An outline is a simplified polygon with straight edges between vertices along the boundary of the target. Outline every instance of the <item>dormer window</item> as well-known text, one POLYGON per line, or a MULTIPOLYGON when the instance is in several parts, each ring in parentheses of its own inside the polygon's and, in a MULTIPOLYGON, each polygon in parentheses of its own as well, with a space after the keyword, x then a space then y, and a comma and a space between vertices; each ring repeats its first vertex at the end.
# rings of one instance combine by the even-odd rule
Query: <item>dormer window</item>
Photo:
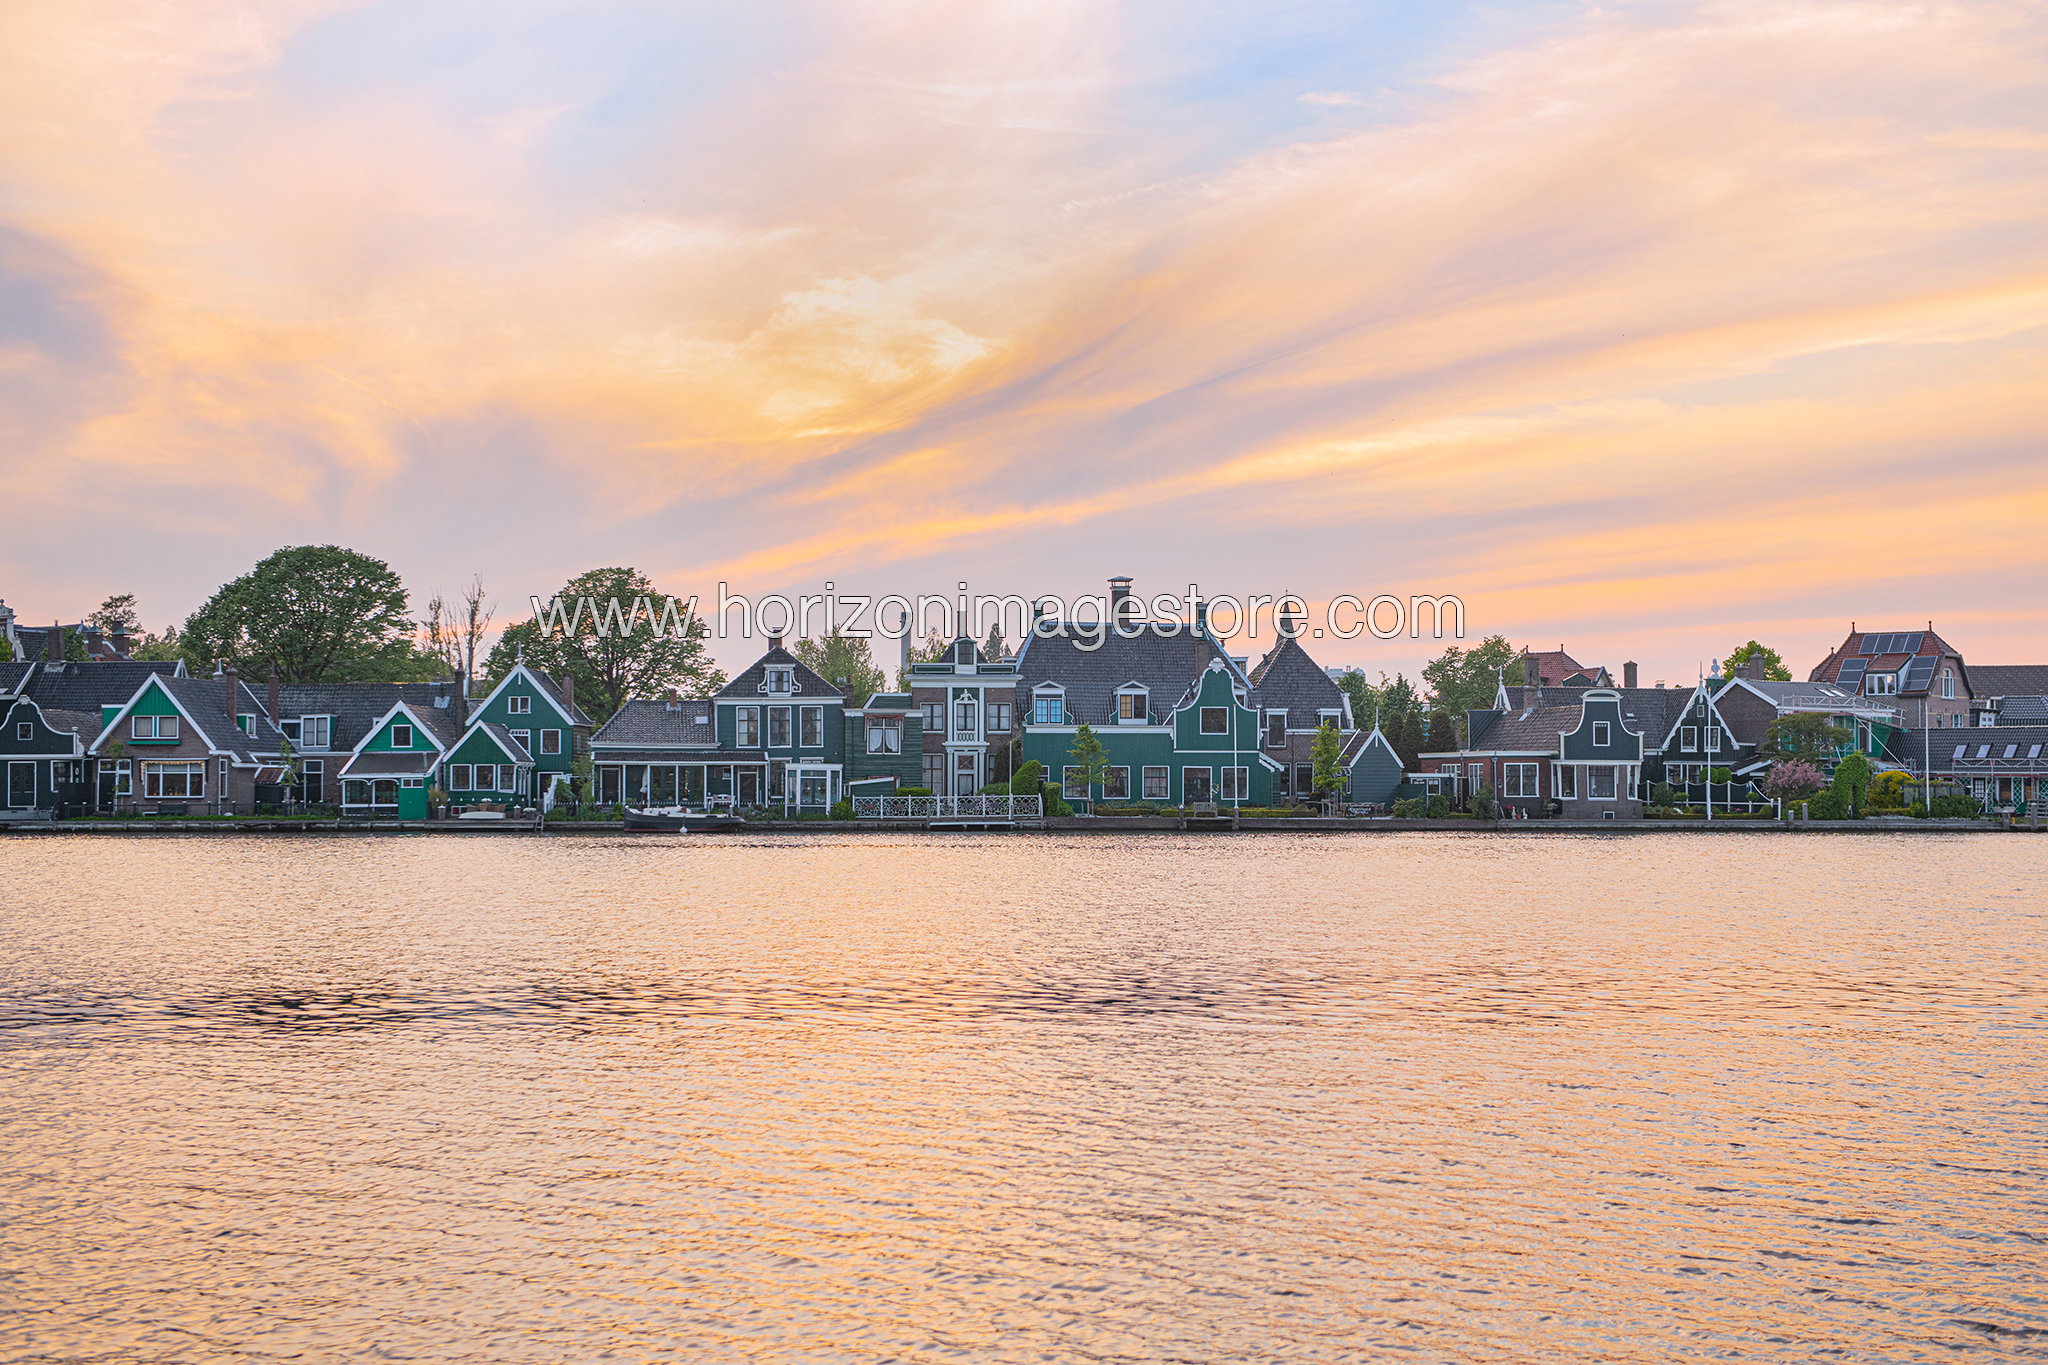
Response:
POLYGON ((793 668, 784 666, 771 666, 765 670, 765 677, 761 690, 772 695, 790 695, 796 690, 793 668))
POLYGON ((1035 693, 1033 699, 1032 723, 1040 725, 1060 725, 1065 723, 1063 693, 1056 688, 1035 693))
POLYGON ((1117 721, 1124 724, 1142 724, 1149 720, 1149 692, 1137 684, 1127 684, 1116 693, 1117 721))

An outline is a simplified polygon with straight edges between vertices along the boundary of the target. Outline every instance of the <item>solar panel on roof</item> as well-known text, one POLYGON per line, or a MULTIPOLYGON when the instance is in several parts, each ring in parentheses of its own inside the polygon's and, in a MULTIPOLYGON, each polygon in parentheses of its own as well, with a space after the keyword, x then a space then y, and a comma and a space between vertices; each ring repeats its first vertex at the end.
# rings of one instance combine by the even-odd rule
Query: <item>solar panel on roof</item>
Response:
POLYGON ((1877 647, 1880 641, 1880 637, 1869 634, 1864 634, 1859 653, 1866 656, 1874 655, 1878 652, 1877 647))
POLYGON ((1915 654, 1922 648, 1925 638, 1926 632, 1908 634, 1905 638, 1905 642, 1903 646, 1903 652, 1915 654))
POLYGON ((1868 666, 1869 660, 1860 657, 1845 660, 1839 672, 1837 682, 1843 686, 1853 689, 1858 685, 1868 666))
POLYGON ((1916 658, 1910 661, 1904 673, 1901 686, 1902 691, 1912 692, 1924 690, 1930 681, 1937 661, 1933 657, 1916 658))

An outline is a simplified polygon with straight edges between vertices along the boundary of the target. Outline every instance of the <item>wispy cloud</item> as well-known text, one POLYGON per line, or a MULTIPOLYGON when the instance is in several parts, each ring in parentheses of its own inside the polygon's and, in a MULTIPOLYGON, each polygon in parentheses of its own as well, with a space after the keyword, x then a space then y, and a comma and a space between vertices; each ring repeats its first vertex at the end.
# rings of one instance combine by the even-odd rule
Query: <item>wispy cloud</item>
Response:
MULTIPOLYGON (((1465 28, 1389 93, 1385 71, 1318 53, 1292 72, 1233 67, 1230 17, 1188 25, 1210 48, 1182 50, 1164 17, 1079 4, 779 11, 771 21, 619 5, 620 43, 562 11, 214 5, 180 11, 112 4, 8 10, 0 38, 0 416, 17 457, 0 464, 0 492, 30 531, 0 550, 9 598, 62 608, 146 581, 145 608, 171 617, 275 543, 329 537, 375 549, 427 584, 486 570, 516 595, 598 561, 635 560, 694 587, 722 577, 766 590, 807 575, 907 586, 959 577, 1057 591, 1140 566, 1163 581, 1279 578, 1312 596, 1379 586, 1463 591, 1480 625, 1620 657, 1735 628, 1809 651, 1846 615, 1944 615, 1955 556, 2026 559, 2048 497, 2037 389, 2048 317, 2048 51, 2031 5, 1721 4, 1465 28), (86 567, 58 552, 81 519, 134 528, 86 567)), ((2043 609, 1994 578, 1970 598, 2004 652, 2048 651, 2043 609)))

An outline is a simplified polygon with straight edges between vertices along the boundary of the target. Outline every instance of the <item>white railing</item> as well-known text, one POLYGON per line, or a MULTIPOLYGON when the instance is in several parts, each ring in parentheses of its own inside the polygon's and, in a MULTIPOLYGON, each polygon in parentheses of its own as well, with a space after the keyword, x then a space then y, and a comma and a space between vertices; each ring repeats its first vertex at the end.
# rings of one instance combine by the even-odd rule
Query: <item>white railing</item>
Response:
POLYGON ((855 819, 997 819, 1038 818, 1041 813, 1041 797, 1034 795, 910 796, 859 795, 852 798, 855 819))

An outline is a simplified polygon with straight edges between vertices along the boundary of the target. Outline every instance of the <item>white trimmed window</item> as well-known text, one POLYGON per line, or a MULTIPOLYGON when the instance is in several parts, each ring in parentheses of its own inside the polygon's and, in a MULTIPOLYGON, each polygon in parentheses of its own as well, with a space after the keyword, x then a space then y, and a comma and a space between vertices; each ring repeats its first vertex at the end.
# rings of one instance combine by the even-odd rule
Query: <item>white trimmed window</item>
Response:
POLYGON ((1108 768, 1105 783, 1105 799, 1114 800, 1127 800, 1130 796, 1130 768, 1126 766, 1113 766, 1108 768))
POLYGON ((1942 671, 1941 686, 1941 695, 1943 699, 1953 699, 1955 695, 1955 680, 1953 670, 1944 667, 1942 671))
POLYGON ((1718 753, 1722 747, 1722 728, 1718 726, 1708 726, 1707 731, 1707 753, 1718 753))
POLYGON ((749 706, 735 707, 735 747, 740 748, 753 748, 759 744, 759 708, 749 706))
POLYGON ((1266 718, 1267 744, 1269 748, 1285 748, 1287 743, 1286 732, 1287 711, 1283 710, 1268 711, 1266 718))
POLYGON ((1695 752, 1698 748, 1698 728, 1693 726, 1683 726, 1680 732, 1680 747, 1682 752, 1695 752))
POLYGON ((33 722, 18 722, 17 727, 17 741, 32 741, 34 732, 33 722))
POLYGON ((822 747, 824 742, 823 734, 824 728, 824 707, 819 704, 800 707, 800 744, 805 747, 822 747))
POLYGON ((1221 799, 1239 801, 1249 799, 1250 792, 1249 775, 1249 768, 1241 766, 1225 766, 1220 769, 1221 783, 1221 799))
POLYGON ((560 730, 552 729, 541 731, 541 753, 551 755, 561 754, 562 750, 562 734, 560 730))
POLYGON ((1598 747, 1607 747, 1611 742, 1611 723, 1603 721, 1595 721, 1593 725, 1593 746, 1598 747))
POLYGON ((394 724, 390 730, 390 745, 393 750, 408 749, 413 748, 413 726, 406 724, 394 724))
POLYGON ((976 734, 977 714, 979 707, 973 696, 962 696, 955 702, 955 738, 973 738, 976 734))
POLYGON ((1538 764, 1531 763, 1508 763, 1503 765, 1502 792, 1503 797, 1532 798, 1538 796, 1538 764))
POLYGON ((206 763, 200 762, 146 762, 142 763, 145 798, 175 798, 196 799, 205 796, 206 776, 206 763))
POLYGON ((1573 765, 1558 765, 1554 771, 1555 793, 1561 799, 1577 799, 1577 768, 1573 765))
POLYGON ((1062 796, 1067 799, 1087 799, 1089 794, 1088 785, 1085 779, 1085 768, 1077 765, 1063 766, 1062 775, 1062 796))
POLYGON ((302 717, 300 726, 303 737, 303 748, 324 750, 330 747, 332 717, 325 715, 302 717))
POLYGON ((943 702, 937 701, 928 701, 921 704, 921 719, 923 734, 942 734, 944 725, 943 702))
POLYGON ((1143 771, 1143 797, 1149 801, 1164 801, 1170 799, 1170 768, 1166 766, 1144 766, 1143 771))
POLYGON ((470 765, 461 765, 451 765, 449 769, 450 791, 472 791, 472 771, 470 765))
POLYGON ((1199 726, 1201 734, 1229 734, 1229 707, 1202 707, 1199 714, 1199 726))
POLYGON ((1008 734, 1012 731, 1012 702, 989 702, 986 708, 986 732, 991 735, 1008 734))
POLYGON ((1603 765, 1589 766, 1589 798, 1595 800, 1615 800, 1616 788, 1615 769, 1611 766, 1603 765))
POLYGON ((791 708, 787 706, 769 706, 768 711, 768 747, 779 748, 789 747, 791 743, 791 708))
POLYGON ((524 695, 508 695, 507 700, 507 715, 523 715, 531 713, 531 697, 524 695))
POLYGON ((902 740, 902 720, 891 717, 868 717, 865 723, 868 754, 897 754, 901 752, 902 740))
POLYGON ((515 730, 508 732, 512 738, 530 757, 532 753, 531 731, 525 730, 515 730))
POLYGON ((177 740, 179 736, 179 717, 174 715, 156 716, 138 716, 131 716, 131 738, 138 740, 177 740))
POLYGON ((1063 698, 1056 694, 1038 695, 1034 700, 1034 724, 1047 725, 1058 725, 1064 723, 1063 698))
POLYGON ((1184 800, 1189 803, 1206 802, 1211 800, 1213 776, 1211 768, 1205 767, 1185 767, 1183 771, 1183 788, 1184 800))

